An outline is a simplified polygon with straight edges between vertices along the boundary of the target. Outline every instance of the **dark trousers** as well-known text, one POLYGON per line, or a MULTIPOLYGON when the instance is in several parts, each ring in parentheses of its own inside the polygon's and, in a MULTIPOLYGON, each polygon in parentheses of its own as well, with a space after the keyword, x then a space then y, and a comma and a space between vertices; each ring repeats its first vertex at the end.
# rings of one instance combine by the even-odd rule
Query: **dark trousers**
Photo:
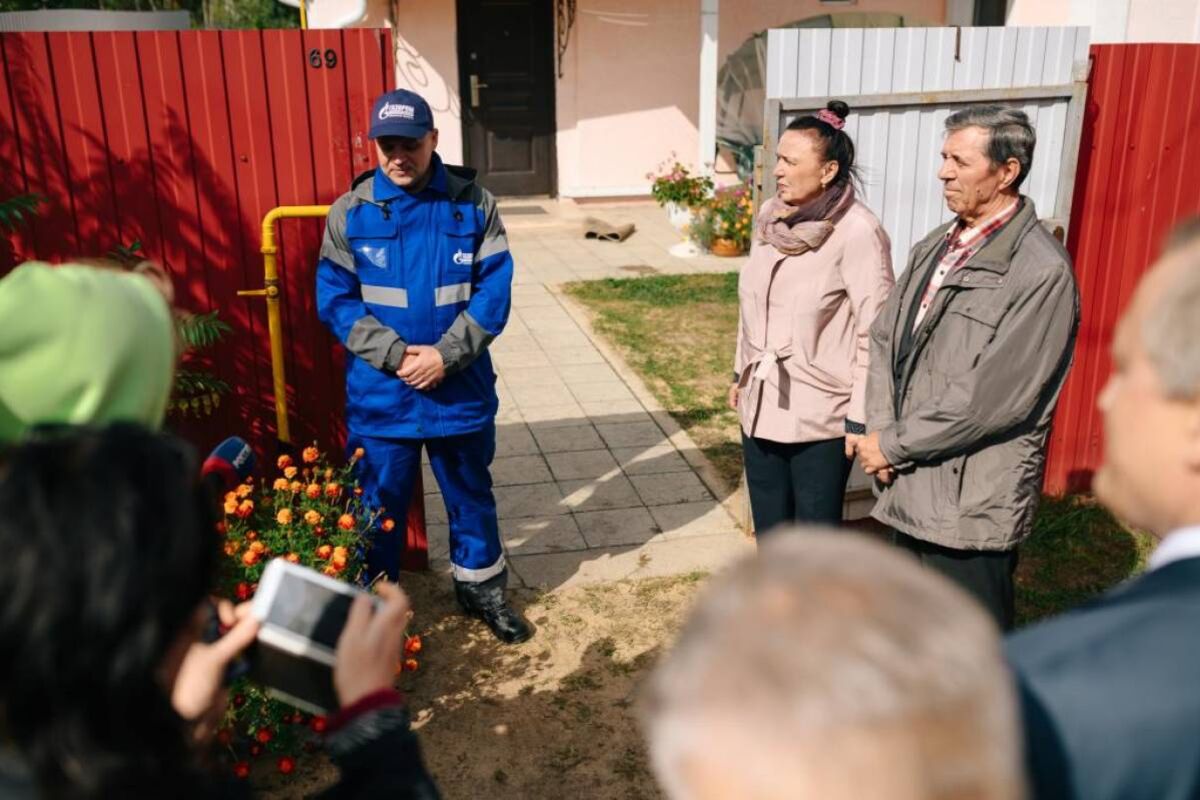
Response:
POLYGON ((898 531, 893 531, 893 542, 913 554, 924 564, 949 578, 977 599, 992 616, 1003 631, 1011 631, 1015 621, 1015 603, 1014 576, 1018 561, 1018 547, 1005 551, 982 551, 953 549, 918 539, 898 531))
POLYGON ((845 438, 801 443, 780 443, 743 435, 744 463, 754 525, 757 535, 762 535, 779 525, 792 523, 838 525, 842 521, 844 496, 852 462, 844 456, 845 438))

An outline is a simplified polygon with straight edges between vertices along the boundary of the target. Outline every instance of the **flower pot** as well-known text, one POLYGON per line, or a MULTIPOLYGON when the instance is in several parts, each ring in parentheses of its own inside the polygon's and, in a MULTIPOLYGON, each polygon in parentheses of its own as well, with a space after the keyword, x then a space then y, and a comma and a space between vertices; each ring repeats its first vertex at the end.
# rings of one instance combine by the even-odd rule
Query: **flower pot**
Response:
POLYGON ((735 240, 723 238, 714 238, 710 246, 710 251, 713 255, 725 257, 730 257, 742 255, 745 251, 735 240))
POLYGON ((668 222, 682 234, 686 235, 693 219, 693 210, 688 206, 682 205, 672 202, 668 202, 664 206, 668 216, 668 222))

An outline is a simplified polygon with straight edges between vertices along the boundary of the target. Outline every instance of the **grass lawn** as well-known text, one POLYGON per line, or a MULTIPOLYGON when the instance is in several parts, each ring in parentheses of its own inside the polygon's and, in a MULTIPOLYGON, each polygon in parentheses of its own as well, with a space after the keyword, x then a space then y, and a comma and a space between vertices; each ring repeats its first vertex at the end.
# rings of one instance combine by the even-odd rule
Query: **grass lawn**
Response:
MULTIPOLYGON (((595 329, 611 342, 714 465, 731 489, 737 485, 742 470, 737 415, 726 407, 725 398, 731 375, 737 323, 737 273, 658 276, 571 283, 564 290, 592 311, 595 329)), ((1022 548, 1018 576, 1018 618, 1025 623, 1072 607, 1141 570, 1151 547, 1148 537, 1124 527, 1089 498, 1045 498, 1035 523, 1035 533, 1022 548)))

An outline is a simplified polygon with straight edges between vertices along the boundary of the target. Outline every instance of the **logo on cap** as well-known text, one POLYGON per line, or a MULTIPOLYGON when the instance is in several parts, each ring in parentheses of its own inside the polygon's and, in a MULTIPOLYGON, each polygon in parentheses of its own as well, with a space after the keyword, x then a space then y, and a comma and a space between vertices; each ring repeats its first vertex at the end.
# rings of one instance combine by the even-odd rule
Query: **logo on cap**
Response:
POLYGON ((404 104, 385 104, 380 108, 377 119, 384 120, 392 118, 397 118, 411 120, 415 119, 415 110, 413 106, 404 104))

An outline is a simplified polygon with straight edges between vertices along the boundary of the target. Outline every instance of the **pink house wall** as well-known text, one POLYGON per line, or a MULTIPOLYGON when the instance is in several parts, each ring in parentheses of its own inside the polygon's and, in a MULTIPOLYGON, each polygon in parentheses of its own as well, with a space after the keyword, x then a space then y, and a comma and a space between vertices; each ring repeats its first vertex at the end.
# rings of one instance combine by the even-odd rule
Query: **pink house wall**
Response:
POLYGON ((649 185, 645 175, 674 151, 684 162, 694 162, 698 144, 698 69, 700 49, 699 0, 579 0, 576 18, 557 91, 557 141, 560 195, 581 196, 645 194, 649 185))
MULTIPOLYGON (((674 153, 686 164, 697 167, 699 143, 698 120, 699 102, 700 0, 579 0, 576 20, 557 93, 559 188, 563 196, 637 195, 648 192, 646 174, 674 153)), ((839 11, 896 13, 934 24, 945 21, 946 0, 861 0, 852 6, 828 6, 816 0, 724 0, 719 7, 718 65, 752 34, 773 26, 839 11)))

